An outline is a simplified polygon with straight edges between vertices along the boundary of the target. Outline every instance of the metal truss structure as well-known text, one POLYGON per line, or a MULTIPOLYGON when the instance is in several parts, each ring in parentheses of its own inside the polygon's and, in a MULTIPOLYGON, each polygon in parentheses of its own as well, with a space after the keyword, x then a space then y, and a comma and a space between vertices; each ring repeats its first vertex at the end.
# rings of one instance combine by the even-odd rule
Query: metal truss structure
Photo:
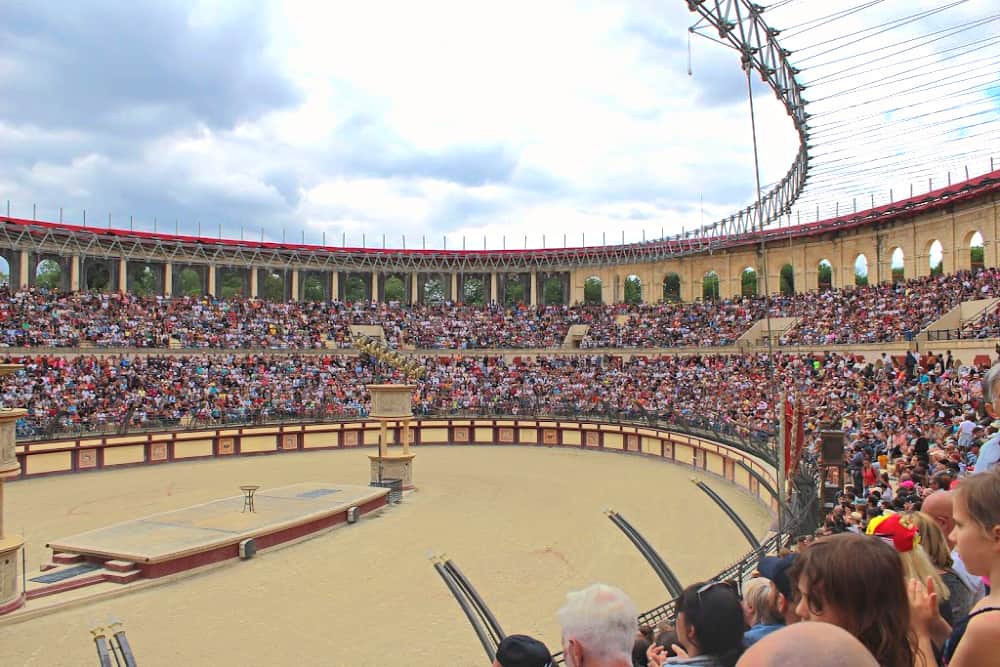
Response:
MULTIPOLYGON (((788 213, 805 186, 809 168, 808 141, 809 137, 808 118, 802 92, 806 88, 795 79, 800 70, 791 65, 788 59, 792 52, 781 47, 777 40, 780 31, 767 25, 762 16, 765 8, 747 0, 687 0, 688 8, 717 31, 719 39, 739 52, 744 70, 754 69, 774 92, 787 111, 799 136, 799 150, 788 172, 768 193, 761 194, 760 205, 754 204, 724 219, 701 228, 696 234, 710 238, 745 234, 760 230, 788 213)), ((701 21, 690 30, 697 34, 701 29, 701 21)))

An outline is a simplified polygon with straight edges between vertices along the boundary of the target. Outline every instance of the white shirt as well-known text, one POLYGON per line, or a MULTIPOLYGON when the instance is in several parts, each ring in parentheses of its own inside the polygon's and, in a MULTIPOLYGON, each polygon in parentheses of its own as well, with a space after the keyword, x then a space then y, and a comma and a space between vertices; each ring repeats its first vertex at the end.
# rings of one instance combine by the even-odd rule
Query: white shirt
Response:
POLYGON ((1000 433, 996 433, 980 448, 980 453, 976 461, 974 474, 986 472, 1000 461, 1000 433))

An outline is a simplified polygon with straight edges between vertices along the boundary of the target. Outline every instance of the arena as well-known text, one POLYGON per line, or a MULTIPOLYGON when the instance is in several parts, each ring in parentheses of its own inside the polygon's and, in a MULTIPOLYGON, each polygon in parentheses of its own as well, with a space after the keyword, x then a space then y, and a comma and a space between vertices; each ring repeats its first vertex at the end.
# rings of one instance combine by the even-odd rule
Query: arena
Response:
MULTIPOLYGON (((129 665, 205 664, 464 665, 502 664, 506 635, 525 634, 544 641, 551 664, 733 667, 756 650, 821 667, 826 656, 858 656, 857 664, 969 667, 996 653, 999 560, 957 522, 1000 530, 1000 379, 1000 179, 994 58, 989 8, 948 6, 948 29, 929 2, 888 9, 869 4, 824 14, 787 0, 765 7, 740 1, 682 3, 690 16, 684 105, 704 104, 704 124, 672 111, 699 150, 657 163, 637 128, 607 133, 626 143, 595 155, 541 114, 505 177, 506 151, 457 144, 426 153, 425 175, 401 135, 379 145, 380 124, 359 110, 327 137, 332 173, 309 145, 316 100, 299 106, 260 189, 253 149, 279 122, 250 108, 248 91, 282 87, 252 46, 255 74, 218 75, 225 84, 248 79, 235 95, 247 108, 216 127, 207 114, 181 141, 186 159, 242 193, 281 191, 304 228, 297 243, 262 213, 258 241, 218 218, 218 234, 156 222, 138 224, 23 209, 0 216, 0 642, 4 665, 109 665, 106 646, 129 665), (586 197, 559 209, 571 188, 536 168, 538 133, 561 136, 548 147, 587 166, 586 197), (626 184, 649 201, 591 199, 622 175, 597 169, 627 153, 658 185, 626 184), (691 42, 705 38, 732 62, 721 104, 695 75, 713 66, 691 42), (440 247, 426 247, 434 216, 406 220, 431 190, 451 193, 433 205, 455 218, 440 247), (706 223, 702 186, 753 201, 740 211, 706 223), (708 144, 714 134, 733 142, 732 94, 748 101, 745 148, 708 144), (446 558, 461 567, 489 609, 470 614, 476 596, 435 570, 446 558), (378 225, 338 199, 366 191, 378 225), (633 221, 618 244, 590 225, 633 221), (697 152, 704 160, 697 184, 677 171, 697 152), (291 176, 296 159, 332 181, 291 176), (497 204, 505 189, 523 188, 516 207, 497 204), (107 633, 113 621, 127 632, 129 651, 107 633), (482 232, 482 249, 466 249, 465 229, 482 232), (610 522, 607 510, 619 511, 639 533, 610 522), (403 174, 400 199, 379 188, 403 174), (536 209, 548 185, 553 204, 536 209), (738 172, 755 187, 733 187, 738 172)), ((597 72, 625 71, 620 55, 678 59, 681 35, 633 6, 621 16, 582 8, 564 38, 637 39, 591 63, 597 72)), ((40 168, 7 173, 0 164, 0 183, 33 194, 75 171, 40 168)), ((199 200, 157 166, 158 183, 125 190, 164 191, 172 211, 199 200)), ((220 19, 209 10, 160 10, 164 26, 176 19, 196 32, 220 19)), ((0 133, 28 143, 38 127, 0 105, 0 133)), ((645 124, 652 103, 641 95, 621 104, 645 124)), ((275 34, 302 17, 290 9, 271 15, 275 34)), ((12 22, 74 32, 28 12, 12 22)), ((125 125, 153 115, 153 105, 114 117, 125 125)), ((470 128, 442 109, 439 121, 460 136, 470 128)), ((493 99, 468 75, 466 98, 493 99)), ((550 16, 523 30, 524 52, 550 16)), ((432 64, 421 47, 412 49, 413 68, 432 64)), ((549 81, 528 83, 544 107, 549 81)), ((75 205, 89 187, 65 185, 75 205)), ((413 94, 406 81, 395 80, 390 94, 413 94)), ((76 157, 74 169, 86 174, 95 160, 76 157)), ((162 136, 146 152, 170 152, 162 136)), ((629 79, 616 94, 650 84, 629 79)), ((458 115, 477 116, 452 97, 458 115)), ((587 125, 594 146, 606 139, 587 125)))

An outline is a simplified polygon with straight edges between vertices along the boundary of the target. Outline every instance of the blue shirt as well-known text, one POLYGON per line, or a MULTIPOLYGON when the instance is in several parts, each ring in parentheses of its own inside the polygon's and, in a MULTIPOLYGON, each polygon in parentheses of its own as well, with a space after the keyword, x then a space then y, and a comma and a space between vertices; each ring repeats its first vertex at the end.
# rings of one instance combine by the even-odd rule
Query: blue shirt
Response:
POLYGON ((786 627, 782 624, 756 624, 744 633, 744 637, 743 642, 745 647, 748 648, 761 639, 771 633, 784 627, 786 627))

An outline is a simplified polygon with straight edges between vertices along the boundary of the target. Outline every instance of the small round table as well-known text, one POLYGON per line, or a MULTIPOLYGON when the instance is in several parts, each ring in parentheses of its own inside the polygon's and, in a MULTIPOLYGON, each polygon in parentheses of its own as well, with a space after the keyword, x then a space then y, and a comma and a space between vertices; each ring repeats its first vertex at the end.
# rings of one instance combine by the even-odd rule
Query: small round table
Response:
POLYGON ((238 488, 244 493, 244 503, 242 513, 249 511, 251 513, 255 513, 254 502, 254 493, 261 487, 258 485, 242 485, 238 488))

